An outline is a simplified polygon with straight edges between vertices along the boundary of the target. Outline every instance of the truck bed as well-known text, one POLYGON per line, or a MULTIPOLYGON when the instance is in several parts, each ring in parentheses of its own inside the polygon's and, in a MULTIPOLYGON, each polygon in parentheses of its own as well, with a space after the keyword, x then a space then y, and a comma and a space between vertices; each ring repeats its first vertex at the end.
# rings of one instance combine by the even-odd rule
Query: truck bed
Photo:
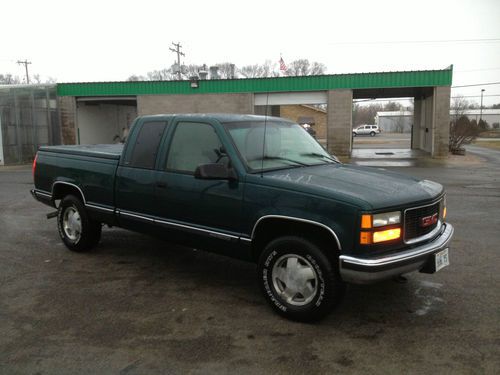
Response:
POLYGON ((106 210, 112 210, 114 205, 114 184, 116 171, 123 148, 123 144, 101 144, 99 145, 78 145, 44 146, 39 149, 34 177, 35 183, 35 194, 39 197, 44 197, 51 206, 54 200, 59 199, 62 192, 76 187, 76 194, 80 194, 84 203, 88 206, 95 207, 100 207, 106 210))
POLYGON ((72 145, 50 146, 44 146, 40 147, 40 151, 67 154, 85 156, 96 157, 110 159, 119 159, 121 155, 123 148, 124 144, 99 144, 95 145, 72 145))

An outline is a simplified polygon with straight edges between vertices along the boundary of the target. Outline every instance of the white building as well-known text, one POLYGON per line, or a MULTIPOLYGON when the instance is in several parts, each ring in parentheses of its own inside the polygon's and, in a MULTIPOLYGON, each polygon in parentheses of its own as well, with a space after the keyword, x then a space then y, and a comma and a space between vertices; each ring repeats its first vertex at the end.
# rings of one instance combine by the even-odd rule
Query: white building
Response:
MULTIPOLYGON (((413 111, 379 111, 375 117, 375 122, 383 132, 399 132, 410 133, 413 122, 413 111)), ((490 128, 500 129, 500 109, 483 109, 481 115, 481 110, 477 109, 472 110, 467 110, 463 113, 471 120, 479 121, 480 117, 485 121, 486 121, 490 128)), ((450 120, 456 115, 454 110, 450 110, 450 120)))

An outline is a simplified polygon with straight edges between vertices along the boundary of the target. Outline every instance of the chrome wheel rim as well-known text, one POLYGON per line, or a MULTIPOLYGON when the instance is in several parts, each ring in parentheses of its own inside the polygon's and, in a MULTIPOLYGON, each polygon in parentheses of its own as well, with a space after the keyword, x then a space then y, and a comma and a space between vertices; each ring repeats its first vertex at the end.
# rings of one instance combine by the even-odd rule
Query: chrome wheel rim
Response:
POLYGON ((303 306, 311 302, 317 294, 318 288, 318 279, 317 274, 313 266, 308 260, 301 256, 293 254, 286 254, 278 259, 274 265, 272 271, 272 278, 275 291, 282 300, 291 305, 298 306, 303 306))
POLYGON ((67 208, 64 212, 63 219, 63 226, 64 234, 71 240, 76 242, 80 239, 81 233, 81 218, 78 211, 77 211, 76 207, 72 206, 67 208))

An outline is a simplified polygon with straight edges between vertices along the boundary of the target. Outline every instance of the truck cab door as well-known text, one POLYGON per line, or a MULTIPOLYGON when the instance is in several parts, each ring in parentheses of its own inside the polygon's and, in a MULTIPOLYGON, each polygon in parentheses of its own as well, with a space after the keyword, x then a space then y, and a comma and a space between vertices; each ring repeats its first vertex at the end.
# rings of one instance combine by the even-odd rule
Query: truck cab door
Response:
POLYGON ((117 170, 115 190, 115 203, 119 216, 120 226, 136 228, 138 223, 152 224, 152 217, 156 211, 155 196, 154 196, 157 177, 156 167, 158 156, 158 151, 167 129, 167 121, 163 120, 153 121, 147 120, 134 126, 134 127, 117 170))
POLYGON ((180 118, 176 120, 173 126, 166 157, 159 170, 156 191, 156 211, 166 229, 173 229, 188 235, 192 239, 205 243, 212 240, 219 246, 221 241, 236 242, 240 233, 243 192, 243 183, 237 180, 221 179, 216 180, 196 178, 194 172, 199 165, 210 163, 222 163, 230 166, 231 161, 225 152, 226 147, 221 140, 222 130, 217 131, 217 124, 213 124, 208 121, 198 121, 180 118))

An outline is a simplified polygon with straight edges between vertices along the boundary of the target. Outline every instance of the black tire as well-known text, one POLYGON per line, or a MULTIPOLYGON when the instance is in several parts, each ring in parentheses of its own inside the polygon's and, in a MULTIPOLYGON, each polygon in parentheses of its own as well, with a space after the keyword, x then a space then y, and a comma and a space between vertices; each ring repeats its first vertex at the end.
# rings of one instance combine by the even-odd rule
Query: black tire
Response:
POLYGON ((337 264, 332 264, 316 244, 304 238, 293 236, 284 236, 270 242, 261 254, 258 265, 259 281, 266 300, 277 313, 291 320, 306 322, 319 320, 328 314, 341 300, 344 294, 345 286, 340 277, 337 264), (307 289, 295 275, 299 275, 299 271, 309 273, 309 276, 302 277, 302 281, 306 280, 307 289), (295 276, 291 278, 283 277, 291 274, 295 276), (289 269, 289 262, 294 264, 289 269), (295 291, 302 287, 301 292, 295 291), (287 300, 283 297, 289 294, 287 300), (315 279, 311 276, 311 269, 315 279), (284 261, 287 265, 283 268, 284 261))
POLYGON ((354 132, 353 133, 353 137, 356 137, 357 134, 354 132))
POLYGON ((102 227, 100 223, 90 219, 84 205, 80 199, 72 195, 67 195, 62 199, 58 208, 58 229, 60 237, 67 248, 72 251, 80 252, 88 251, 97 245, 100 240, 102 227), (80 230, 76 229, 78 226, 80 230))
POLYGON ((374 137, 376 134, 376 133, 372 131, 371 133, 370 131, 370 136, 374 137))

